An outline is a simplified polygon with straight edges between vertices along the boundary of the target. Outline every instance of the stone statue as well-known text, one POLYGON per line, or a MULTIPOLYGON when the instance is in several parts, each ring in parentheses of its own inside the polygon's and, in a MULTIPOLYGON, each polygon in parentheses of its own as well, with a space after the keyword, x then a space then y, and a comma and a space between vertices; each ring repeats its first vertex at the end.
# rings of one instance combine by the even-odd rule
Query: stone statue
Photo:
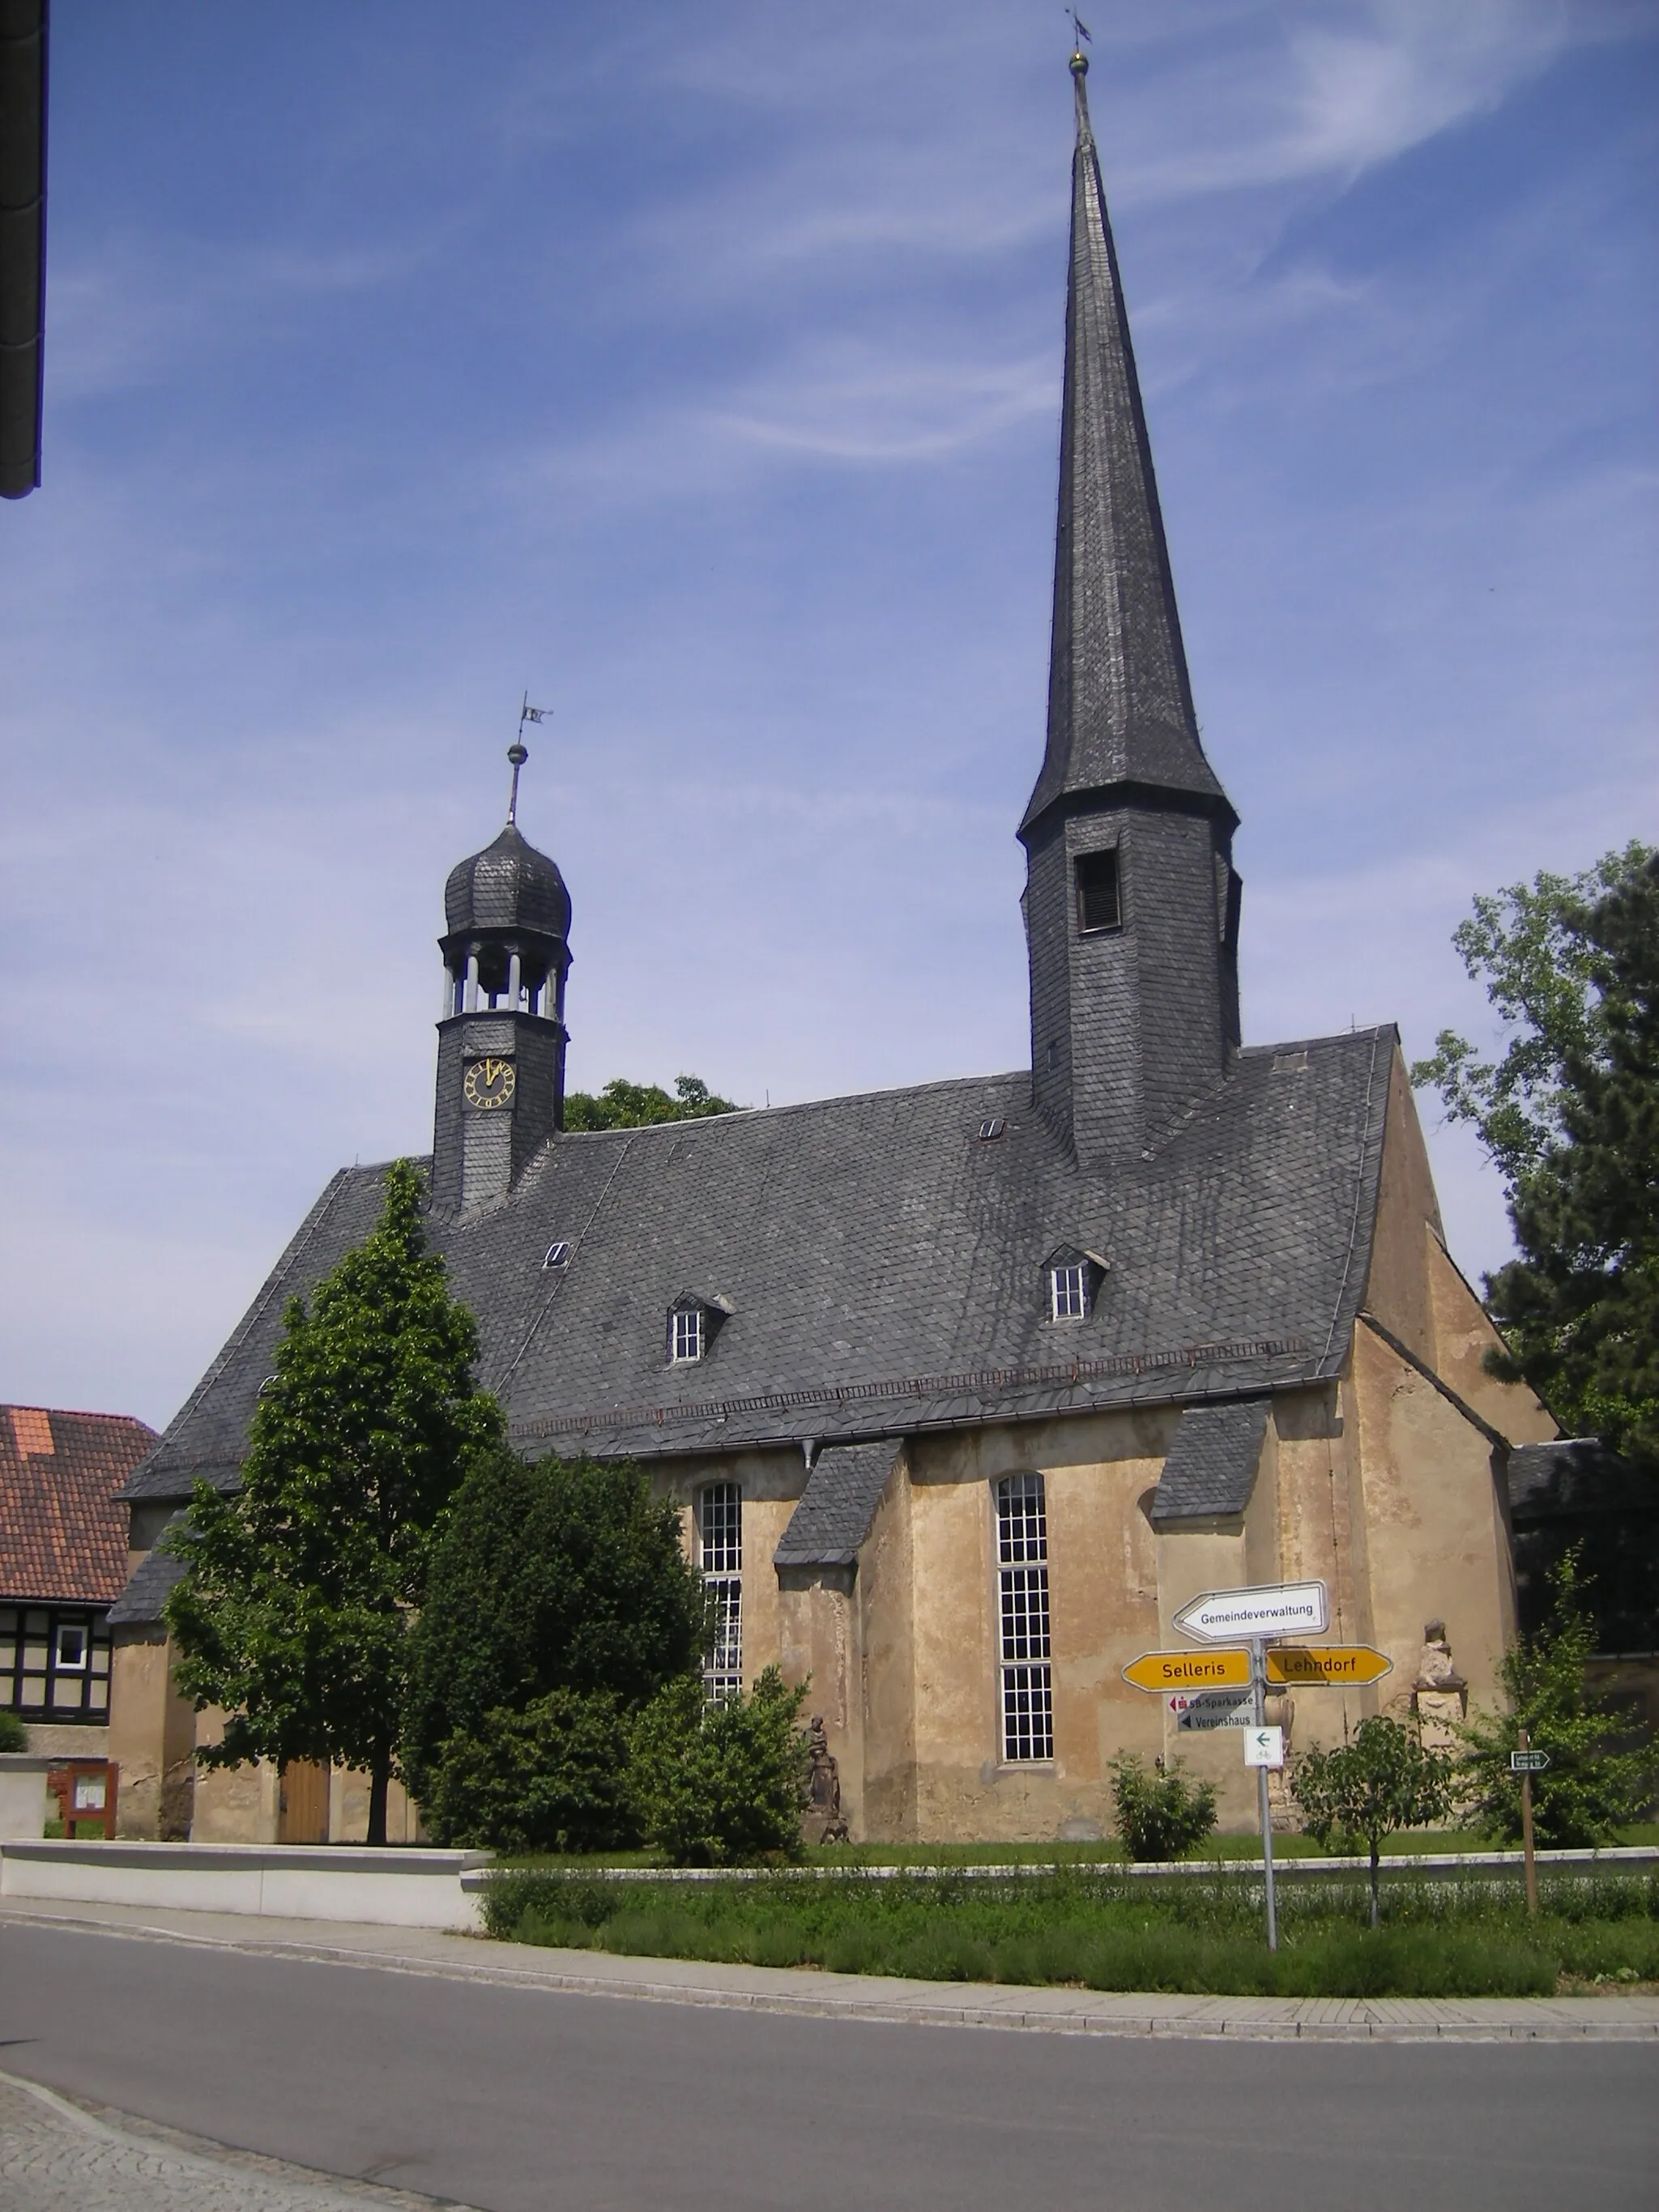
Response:
POLYGON ((1459 1746, 1458 1728, 1467 1713, 1467 1680, 1455 1670, 1443 1620, 1425 1623, 1413 1698, 1420 1738, 1425 1748, 1445 1752, 1455 1751, 1459 1746))
POLYGON ((823 1824, 816 1839, 820 1844, 848 1841, 849 1831, 841 1811, 841 1796, 837 1762, 828 1748, 826 1727, 821 1717, 812 1717, 808 1732, 808 1770, 805 1786, 806 1802, 802 1826, 811 1827, 823 1824))

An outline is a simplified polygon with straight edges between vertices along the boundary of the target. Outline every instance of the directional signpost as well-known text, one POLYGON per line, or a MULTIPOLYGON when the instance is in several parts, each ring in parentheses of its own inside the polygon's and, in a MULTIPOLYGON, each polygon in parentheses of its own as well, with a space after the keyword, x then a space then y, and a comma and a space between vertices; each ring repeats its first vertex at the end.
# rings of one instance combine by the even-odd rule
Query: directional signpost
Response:
POLYGON ((1244 1729, 1255 1725, 1254 1687, 1247 1683, 1245 1687, 1175 1692, 1166 1698, 1166 1710, 1173 1718, 1179 1732, 1205 1732, 1221 1728, 1244 1729))
MULTIPOLYGON (((1181 1731, 1237 1729, 1243 1732, 1244 1765, 1257 1771, 1268 1948, 1276 1951, 1278 1941, 1275 1881, 1267 1774, 1285 1764, 1284 1730, 1266 1724, 1266 1688, 1364 1686, 1380 1680, 1393 1668, 1389 1656, 1367 1645, 1316 1644, 1329 1625, 1328 1595, 1323 1581, 1313 1581, 1205 1592, 1175 1613, 1173 1626, 1210 1649, 1147 1652, 1123 1668, 1124 1678, 1140 1689, 1165 1694, 1166 1710, 1181 1731)), ((1528 1751, 1524 1733, 1510 1765, 1522 1773, 1529 1905, 1537 1911, 1531 1841, 1530 1771, 1547 1763, 1547 1755, 1528 1751)))
POLYGON ((1283 1729, 1276 1726, 1253 1726, 1246 1731, 1243 1747, 1244 1763, 1247 1768, 1253 1767, 1263 1771, 1282 1769, 1285 1761, 1283 1729))
POLYGON ((1272 1637, 1321 1635, 1328 1625, 1328 1593, 1322 1580, 1299 1583, 1212 1591, 1194 1599, 1174 1616, 1174 1626, 1206 1641, 1257 1643, 1272 1637))
POLYGON ((1169 1692, 1249 1687, 1253 1680, 1250 1652, 1243 1647, 1232 1650, 1155 1651, 1143 1654, 1122 1669, 1125 1680, 1144 1690, 1169 1692))
POLYGON ((1528 1730, 1522 1729, 1517 1732, 1518 1748, 1510 1753, 1510 1770, 1521 1775, 1522 1820, 1527 1905, 1529 1916, 1535 1917, 1539 1909, 1534 1850, 1532 1793, 1532 1775, 1547 1768, 1550 1762, 1548 1753, 1530 1748, 1528 1730))
POLYGON ((1392 1670, 1393 1662, 1383 1653, 1364 1645, 1291 1645, 1271 1647, 1266 1653, 1266 1681, 1272 1686, 1361 1686, 1374 1682, 1392 1670))
POLYGON ((1267 1771, 1284 1765, 1283 1731, 1266 1725, 1267 1639, 1291 1636, 1304 1638, 1323 1634, 1328 1624, 1328 1599, 1325 1583, 1316 1579, 1303 1583, 1219 1590, 1201 1594, 1174 1615, 1174 1626, 1207 1643, 1243 1642, 1249 1646, 1253 1710, 1243 1736, 1245 1765, 1257 1770, 1259 1814, 1262 1842, 1267 1948, 1278 1949, 1276 1895, 1267 1771))

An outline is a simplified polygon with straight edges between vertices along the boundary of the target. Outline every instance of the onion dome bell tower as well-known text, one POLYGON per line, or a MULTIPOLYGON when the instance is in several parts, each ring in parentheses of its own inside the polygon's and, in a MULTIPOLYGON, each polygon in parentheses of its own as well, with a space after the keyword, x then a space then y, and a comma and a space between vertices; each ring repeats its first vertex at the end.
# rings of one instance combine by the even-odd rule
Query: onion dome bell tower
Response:
POLYGON ((453 869, 445 885, 446 933, 440 941, 445 970, 439 1045, 432 1187, 434 1203, 447 1211, 471 1208, 505 1196, 539 1148, 562 1124, 567 1032, 563 1018, 571 904, 555 861, 529 844, 515 823, 519 775, 528 752, 517 743, 509 750, 514 781, 507 823, 493 843, 453 869))

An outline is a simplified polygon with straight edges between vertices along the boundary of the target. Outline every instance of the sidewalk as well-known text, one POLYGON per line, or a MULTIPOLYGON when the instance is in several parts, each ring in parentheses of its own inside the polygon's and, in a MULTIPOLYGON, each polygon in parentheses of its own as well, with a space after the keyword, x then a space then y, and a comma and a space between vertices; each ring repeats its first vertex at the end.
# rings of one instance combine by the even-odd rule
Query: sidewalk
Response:
MULTIPOLYGON (((0 2073, 0 2194, 8 2212, 437 2212, 435 2199, 315 2173, 277 2160, 234 2150, 129 2116, 83 2104, 30 2082, 0 2073)), ((444 2212, 465 2212, 465 2208, 449 2204, 444 2212)))
POLYGON ((548 1949, 420 1930, 334 1923, 254 1920, 248 1917, 15 1899, 0 1906, 0 1923, 56 1926, 122 1939, 195 1943, 239 1952, 571 1993, 833 2018, 1071 2033, 1334 2041, 1659 2041, 1659 1996, 1613 1995, 1570 1998, 1363 2000, 1186 1996, 927 1982, 548 1949))

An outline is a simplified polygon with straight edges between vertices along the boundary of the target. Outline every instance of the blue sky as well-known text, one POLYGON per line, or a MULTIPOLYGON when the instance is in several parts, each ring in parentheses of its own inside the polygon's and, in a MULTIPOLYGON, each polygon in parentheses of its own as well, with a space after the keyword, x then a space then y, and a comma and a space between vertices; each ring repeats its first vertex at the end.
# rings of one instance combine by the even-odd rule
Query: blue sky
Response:
MULTIPOLYGON (((1017 821, 1042 750, 1071 124, 1063 11, 1028 0, 436 4, 103 0, 55 14, 46 485, 0 513, 0 734, 6 1261, 0 1273, 0 1398, 170 1416, 333 1167, 428 1145, 443 874, 498 828, 520 691, 555 709, 532 748, 520 817, 573 889, 572 1081, 700 1074, 750 1104, 1026 1064, 1017 821)), ((1626 0, 1121 0, 1094 8, 1091 87, 1206 743, 1243 818, 1245 1034, 1256 1042, 1395 1018, 1412 1052, 1486 1014, 1447 940, 1473 893, 1652 834, 1657 17, 1626 0)), ((1472 1274, 1504 1255, 1502 1194, 1470 1142, 1426 1114, 1453 1248, 1472 1274)))

